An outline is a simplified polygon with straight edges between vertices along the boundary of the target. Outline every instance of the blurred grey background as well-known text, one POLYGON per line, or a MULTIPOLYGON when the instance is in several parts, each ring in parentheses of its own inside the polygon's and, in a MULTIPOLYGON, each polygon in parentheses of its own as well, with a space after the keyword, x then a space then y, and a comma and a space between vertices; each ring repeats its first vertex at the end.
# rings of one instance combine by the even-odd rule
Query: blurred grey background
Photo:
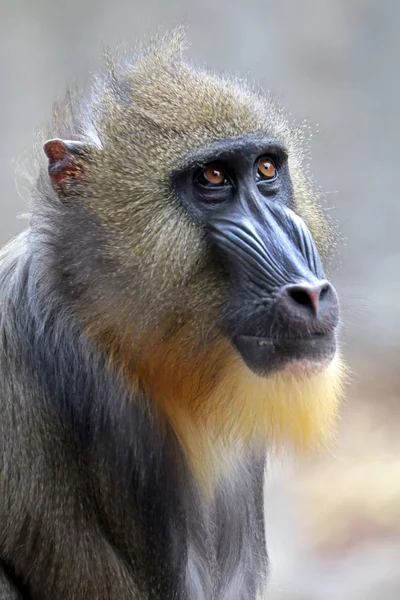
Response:
POLYGON ((397 449, 400 430, 400 381, 399 366, 400 336, 400 204, 397 186, 400 157, 400 84, 398 64, 400 57, 400 2, 394 0, 250 0, 243 1, 167 0, 1 0, 0 43, 0 144, 0 243, 4 243, 27 224, 15 216, 26 211, 30 201, 15 174, 15 161, 31 146, 34 129, 49 118, 53 99, 62 94, 69 80, 85 81, 86 74, 98 66, 101 44, 133 43, 139 36, 182 23, 188 25, 189 56, 203 65, 221 71, 233 71, 257 81, 283 98, 289 112, 299 120, 306 118, 318 134, 311 139, 313 177, 327 194, 327 203, 345 238, 340 248, 341 260, 334 263, 331 275, 341 294, 343 315, 343 349, 353 372, 336 448, 330 454, 293 467, 287 459, 272 469, 267 491, 268 524, 273 574, 268 598, 286 600, 335 600, 400 599, 400 469, 397 449))

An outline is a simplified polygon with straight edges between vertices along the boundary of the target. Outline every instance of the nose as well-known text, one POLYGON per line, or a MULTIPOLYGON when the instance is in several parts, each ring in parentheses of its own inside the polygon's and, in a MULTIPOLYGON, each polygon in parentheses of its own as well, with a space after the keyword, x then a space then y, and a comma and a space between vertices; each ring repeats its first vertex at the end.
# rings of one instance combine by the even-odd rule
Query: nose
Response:
POLYGON ((339 314, 339 307, 337 294, 333 286, 327 280, 321 280, 312 284, 308 283, 294 284, 287 285, 282 288, 276 302, 278 311, 283 316, 288 326, 298 328, 304 328, 307 332, 320 331, 326 332, 332 329, 337 325, 339 314))

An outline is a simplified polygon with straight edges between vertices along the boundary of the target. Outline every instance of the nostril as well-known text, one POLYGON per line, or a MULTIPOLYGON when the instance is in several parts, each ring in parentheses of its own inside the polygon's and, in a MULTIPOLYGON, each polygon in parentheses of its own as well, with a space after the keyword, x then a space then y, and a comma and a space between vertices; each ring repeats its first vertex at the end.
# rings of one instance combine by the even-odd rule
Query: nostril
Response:
POLYGON ((320 302, 324 300, 329 293, 330 288, 329 284, 325 284, 321 289, 319 298, 320 302))
POLYGON ((278 296, 276 304, 276 308, 287 324, 300 329, 305 327, 308 333, 315 332, 315 327, 323 327, 324 331, 331 329, 337 325, 339 313, 339 307, 336 293, 332 285, 325 280, 321 280, 314 283, 306 283, 292 284, 284 286, 278 296))
POLYGON ((291 289, 293 290, 289 290, 289 296, 298 304, 305 306, 310 306, 312 309, 314 306, 313 302, 308 292, 300 289, 291 289))
POLYGON ((315 285, 305 284, 300 284, 290 285, 286 287, 286 297, 294 310, 305 310, 315 316, 318 316, 320 306, 329 302, 331 286, 328 282, 321 282, 315 285))

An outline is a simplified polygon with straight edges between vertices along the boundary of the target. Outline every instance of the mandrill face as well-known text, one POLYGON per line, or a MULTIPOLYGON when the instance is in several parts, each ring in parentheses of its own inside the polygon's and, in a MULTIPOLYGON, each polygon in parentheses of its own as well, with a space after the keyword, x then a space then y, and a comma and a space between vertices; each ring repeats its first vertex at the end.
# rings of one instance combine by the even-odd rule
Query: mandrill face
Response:
POLYGON ((221 311, 219 322, 221 330, 233 345, 247 366, 256 374, 266 376, 281 370, 308 371, 317 372, 327 366, 337 352, 335 332, 339 317, 338 298, 334 288, 326 279, 313 237, 302 218, 296 214, 293 187, 288 165, 288 151, 282 144, 272 139, 248 135, 221 141, 191 156, 191 163, 176 178, 175 187, 190 216, 203 225, 213 259, 219 266, 229 288, 228 303, 221 311))

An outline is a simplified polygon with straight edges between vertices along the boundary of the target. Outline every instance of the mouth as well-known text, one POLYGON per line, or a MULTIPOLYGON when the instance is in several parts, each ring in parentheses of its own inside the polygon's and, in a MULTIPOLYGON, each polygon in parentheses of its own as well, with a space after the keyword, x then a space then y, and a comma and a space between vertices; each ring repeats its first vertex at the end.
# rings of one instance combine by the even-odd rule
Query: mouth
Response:
POLYGON ((328 333, 315 333, 305 337, 285 337, 273 338, 248 335, 238 335, 231 341, 241 356, 246 365, 255 373, 264 377, 280 370, 288 370, 292 366, 297 371, 317 371, 323 368, 334 357, 336 350, 336 334, 332 331, 328 333))

